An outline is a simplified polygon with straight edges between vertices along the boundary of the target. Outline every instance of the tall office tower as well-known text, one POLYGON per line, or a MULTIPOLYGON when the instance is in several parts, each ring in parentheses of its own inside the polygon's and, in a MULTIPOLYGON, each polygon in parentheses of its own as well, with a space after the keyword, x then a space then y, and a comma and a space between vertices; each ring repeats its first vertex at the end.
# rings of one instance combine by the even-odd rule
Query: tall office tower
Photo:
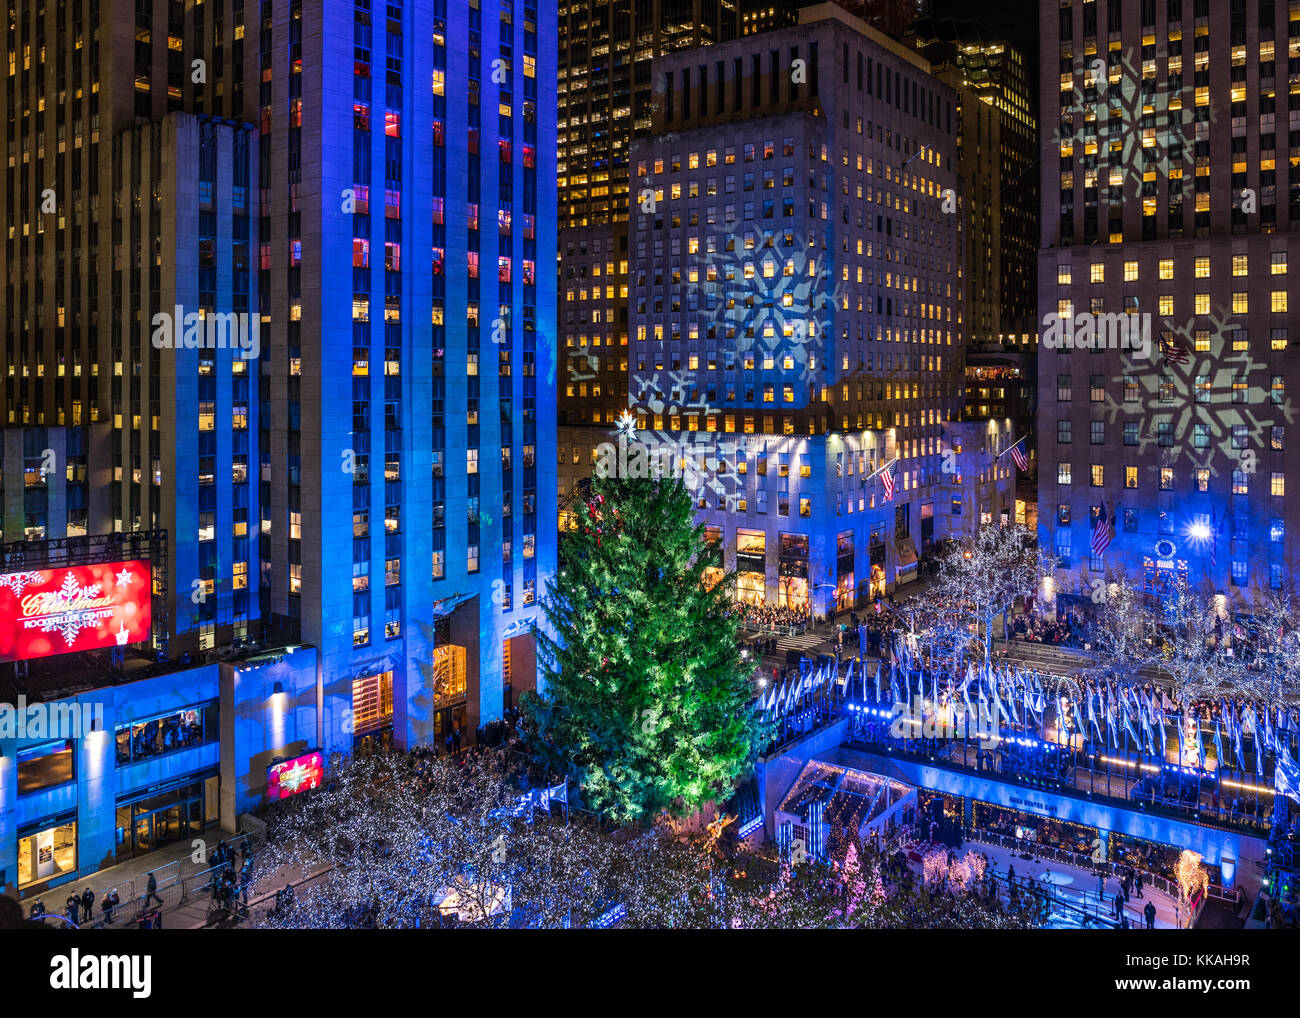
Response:
MULTIPOLYGON (((980 128, 973 155, 988 162, 989 158, 980 148, 990 146, 999 177, 990 212, 981 232, 996 230, 998 259, 989 265, 989 274, 996 279, 998 316, 991 329, 970 321, 970 338, 975 344, 993 341, 1033 350, 1037 340, 1037 256, 1039 229, 1039 181, 1034 165, 1039 156, 1036 106, 1024 58, 1019 50, 970 21, 920 19, 907 39, 932 65, 935 75, 991 108, 995 124, 980 128)), ((959 140, 959 154, 963 154, 967 103, 961 102, 963 135, 959 140)), ((979 121, 989 114, 978 111, 979 121)))
POLYGON ((5 539, 58 540, 114 531, 163 530, 170 536, 170 555, 156 580, 168 590, 170 634, 154 629, 154 650, 182 654, 244 637, 259 615, 247 581, 257 573, 258 492, 249 472, 260 407, 256 361, 250 358, 260 325, 249 269, 259 226, 248 205, 258 166, 256 140, 248 126, 219 120, 240 106, 245 68, 240 13, 229 5, 75 3, 10 3, 5 34, 7 69, 0 77, 0 103, 6 112, 5 241, 1 255, 5 371, 0 420, 6 428, 6 495, 24 475, 22 514, 6 511, 5 539))
POLYGON ((1292 585, 1295 512, 1286 501, 1288 484, 1300 483, 1287 433, 1299 378, 1289 349, 1299 338, 1287 311, 1296 298, 1295 266, 1300 225, 1300 95, 1294 82, 1300 66, 1300 3, 1212 3, 1207 0, 1098 1, 1045 9, 1040 25, 1044 219, 1039 267, 1041 460, 1039 529, 1083 592, 1107 570, 1122 570, 1153 590, 1182 575, 1230 595, 1252 596, 1292 585))
MULTIPOLYGON (((967 298, 966 398, 963 419, 1010 421, 1016 438, 1025 437, 1031 479, 1037 470, 1035 419, 1037 388, 1037 254, 1039 230, 1038 146, 1036 109, 1021 52, 971 21, 920 19, 907 39, 930 61, 936 76, 955 87, 959 105, 958 160, 964 187, 963 212, 974 242, 966 246, 967 298)), ((1035 516, 1037 495, 1023 484, 1018 489, 1017 515, 1022 521, 1035 516)))
POLYGON ((573 3, 560 7, 559 56, 558 168, 564 386, 560 404, 565 425, 610 424, 627 406, 627 301, 629 150, 634 134, 647 132, 651 122, 651 59, 664 53, 711 44, 737 35, 737 16, 733 0, 622 0, 597 6, 573 3))
POLYGON ((554 484, 554 154, 555 8, 552 4, 431 0, 263 3, 258 118, 261 124, 261 306, 270 319, 261 366, 278 414, 263 429, 263 611, 280 629, 320 648, 327 746, 390 724, 399 746, 474 729, 502 712, 504 698, 533 683, 529 620, 554 565, 556 526, 550 491, 554 484))
MULTIPOLYGON (((630 441, 667 450, 671 462, 688 461, 702 520, 738 572, 740 598, 833 612, 916 576, 917 558, 976 514, 962 497, 955 455, 961 398, 963 278, 960 217, 942 211, 944 193, 956 190, 955 94, 931 76, 924 60, 830 3, 803 10, 799 26, 659 59, 655 65, 655 121, 650 136, 633 144, 630 383, 637 428, 630 441)), ((992 467, 1004 488, 1011 471, 992 467)))
POLYGON ((318 647, 326 749, 387 728, 402 746, 461 727, 468 737, 533 678, 530 620, 554 561, 555 545, 554 487, 555 354, 554 5, 438 0, 305 4, 298 0, 33 1, 10 5, 0 98, 7 115, 3 404, 5 471, 6 536, 57 537, 112 530, 166 532, 170 630, 171 655, 217 647, 246 635, 318 647), (111 477, 107 514, 97 502, 96 478, 111 477), (30 474, 41 498, 11 494, 30 474))

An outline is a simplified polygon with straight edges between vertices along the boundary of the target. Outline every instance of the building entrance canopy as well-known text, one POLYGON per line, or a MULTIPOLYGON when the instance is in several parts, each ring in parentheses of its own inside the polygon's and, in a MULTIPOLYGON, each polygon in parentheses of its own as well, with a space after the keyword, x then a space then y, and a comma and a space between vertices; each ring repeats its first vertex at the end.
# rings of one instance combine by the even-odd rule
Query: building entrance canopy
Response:
POLYGON ((884 832, 890 821, 916 804, 916 787, 878 774, 813 759, 808 762, 793 783, 777 809, 776 823, 778 828, 784 820, 799 825, 807 825, 811 804, 824 803, 823 822, 831 828, 855 833, 860 839, 869 837, 878 831, 884 832))

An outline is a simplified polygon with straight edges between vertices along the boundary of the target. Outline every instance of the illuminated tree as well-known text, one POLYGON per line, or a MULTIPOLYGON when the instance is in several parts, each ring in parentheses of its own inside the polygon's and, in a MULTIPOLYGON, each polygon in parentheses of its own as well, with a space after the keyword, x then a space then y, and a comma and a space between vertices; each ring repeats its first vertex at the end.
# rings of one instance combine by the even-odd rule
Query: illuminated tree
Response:
POLYGON ((1115 671, 1123 677, 1133 677, 1158 658, 1155 640, 1158 620, 1146 595, 1132 584, 1124 573, 1113 572, 1093 580, 1091 600, 1093 605, 1092 632, 1098 663, 1092 672, 1099 675, 1115 671))
POLYGON ((545 673, 545 691, 522 698, 530 750, 554 770, 568 774, 580 785, 585 802, 620 823, 647 820, 664 809, 677 816, 693 813, 710 800, 727 797, 770 736, 769 725, 753 707, 750 682, 755 666, 741 654, 728 594, 735 584, 730 576, 706 590, 705 569, 720 565, 718 549, 704 541, 686 490, 676 479, 595 478, 576 507, 577 528, 561 536, 560 568, 541 604, 553 637, 539 631, 539 661, 545 673))
POLYGON ((953 612, 982 631, 982 651, 986 658, 991 654, 995 617, 1009 612, 1018 598, 1032 596, 1053 570, 1054 557, 1039 549, 1035 536, 1022 525, 985 525, 944 560, 937 582, 926 600, 936 605, 937 609, 953 612))
POLYGON ((1194 895, 1207 893, 1208 887, 1208 872, 1202 864, 1202 855, 1190 850, 1182 850, 1175 871, 1179 885, 1186 900, 1191 900, 1194 895))

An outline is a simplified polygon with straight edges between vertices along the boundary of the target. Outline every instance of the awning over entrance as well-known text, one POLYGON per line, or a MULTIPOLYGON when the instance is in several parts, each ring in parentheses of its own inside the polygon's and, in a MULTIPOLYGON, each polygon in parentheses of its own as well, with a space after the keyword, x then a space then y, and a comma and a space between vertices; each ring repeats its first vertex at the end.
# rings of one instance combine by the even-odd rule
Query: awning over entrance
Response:
POLYGON ((807 824, 811 805, 816 802, 824 803, 823 821, 829 828, 855 832, 861 839, 885 828, 889 820, 916 803, 916 789, 911 785, 880 775, 814 759, 809 761, 792 784, 776 811, 776 826, 787 820, 799 825, 807 824))

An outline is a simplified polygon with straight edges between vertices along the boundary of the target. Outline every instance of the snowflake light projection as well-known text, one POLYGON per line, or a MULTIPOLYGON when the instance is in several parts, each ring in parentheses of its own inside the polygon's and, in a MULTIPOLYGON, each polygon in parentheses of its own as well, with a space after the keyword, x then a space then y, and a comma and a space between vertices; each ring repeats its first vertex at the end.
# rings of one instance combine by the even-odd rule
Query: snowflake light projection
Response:
POLYGON ((1075 172, 1082 175, 1082 187, 1110 191, 1111 204, 1118 204, 1127 195, 1136 200, 1156 197, 1156 180, 1144 180, 1147 174, 1173 179, 1175 169, 1183 179, 1189 179, 1194 171, 1194 141, 1207 132, 1214 117, 1213 106, 1182 105, 1183 89, 1171 89, 1168 78, 1158 79, 1156 67, 1169 59, 1163 47, 1157 57, 1137 63, 1132 47, 1108 67, 1104 78, 1094 79, 1094 64, 1103 62, 1101 58, 1084 58, 1078 67, 1070 99, 1053 128, 1054 148, 1063 156, 1071 153, 1075 158, 1075 172))
POLYGON ((1107 387, 1103 412, 1112 427, 1139 416, 1145 424, 1138 437, 1138 454, 1145 454, 1160 437, 1157 423, 1170 423, 1168 444, 1159 449, 1161 466, 1174 467, 1185 463, 1189 469, 1210 469, 1212 477, 1225 459, 1244 468, 1258 460, 1254 450, 1265 448, 1271 426, 1292 423, 1296 413, 1289 396, 1278 403, 1259 381, 1273 373, 1267 361, 1253 357, 1249 349, 1232 350, 1238 329, 1231 314, 1217 310, 1209 316, 1193 317, 1178 327, 1163 319, 1162 341, 1152 345, 1153 363, 1126 359, 1107 387), (1173 342, 1186 358, 1179 363, 1162 357, 1159 350, 1164 342, 1173 342), (1245 449, 1234 446, 1234 430, 1242 427, 1250 443, 1245 449), (1243 379, 1247 388, 1243 399, 1236 395, 1243 379), (1224 393, 1233 393, 1233 402, 1224 402, 1224 393))
MULTIPOLYGON (((807 234, 790 229, 741 229, 729 224, 706 235, 698 253, 699 281, 670 290, 668 309, 675 316, 636 346, 647 367, 634 373, 631 402, 652 419, 676 416, 705 421, 722 408, 709 401, 708 385, 731 385, 735 376, 718 371, 741 367, 750 357, 758 368, 770 359, 781 383, 793 385, 797 401, 789 407, 812 405, 822 381, 830 381, 831 357, 817 353, 830 350, 836 308, 846 302, 847 283, 835 281, 830 254, 821 247, 824 229, 807 234), (703 334, 736 359, 712 367, 705 386, 695 370, 685 370, 675 363, 673 348, 681 340, 698 341, 703 334)), ((764 439, 713 432, 680 432, 642 429, 634 436, 651 450, 687 463, 683 478, 699 498, 711 495, 733 507, 744 479, 731 465, 738 451, 764 439)), ((757 405, 751 395, 727 406, 727 410, 751 410, 757 405)), ((662 305, 655 304, 654 315, 662 315, 662 305)))

